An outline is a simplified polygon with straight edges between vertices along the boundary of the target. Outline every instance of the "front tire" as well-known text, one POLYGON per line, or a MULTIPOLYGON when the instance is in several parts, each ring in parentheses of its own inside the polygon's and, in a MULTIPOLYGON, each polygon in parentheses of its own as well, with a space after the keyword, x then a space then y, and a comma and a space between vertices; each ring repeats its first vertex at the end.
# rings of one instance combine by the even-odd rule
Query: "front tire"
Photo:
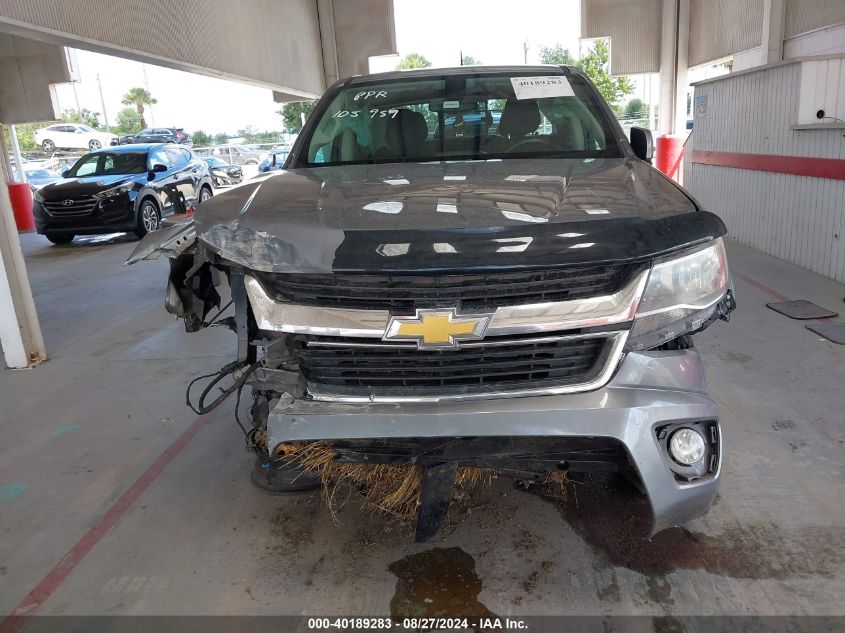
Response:
POLYGON ((88 144, 90 150, 93 151, 100 149, 101 149, 102 145, 99 140, 93 139, 88 144))
POLYGON ((45 152, 53 152, 55 149, 55 145, 53 141, 49 139, 44 139, 41 144, 42 148, 45 152))
POLYGON ((75 236, 74 234, 54 234, 48 233, 44 235, 49 241, 56 245, 65 245, 71 243, 75 236))
POLYGON ((253 483, 262 490, 271 494, 282 494, 296 492, 302 492, 320 488, 321 480, 318 474, 306 470, 293 456, 289 456, 274 460, 266 460, 260 457, 256 457, 251 476, 253 483))
POLYGON ((135 234, 139 239, 144 237, 147 233, 158 229, 160 225, 161 219, 160 213, 155 203, 149 199, 145 199, 141 204, 138 213, 138 220, 135 234))
POLYGON ((210 187, 206 185, 203 185, 200 190, 199 197, 199 203, 201 203, 213 196, 213 193, 210 187))

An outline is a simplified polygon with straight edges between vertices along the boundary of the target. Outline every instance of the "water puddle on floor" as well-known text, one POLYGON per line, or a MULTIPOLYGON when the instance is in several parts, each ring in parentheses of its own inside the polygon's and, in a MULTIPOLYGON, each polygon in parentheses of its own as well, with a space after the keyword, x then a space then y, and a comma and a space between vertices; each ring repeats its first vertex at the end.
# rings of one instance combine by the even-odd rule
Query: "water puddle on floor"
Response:
POLYGON ((485 617, 494 615, 478 599, 483 583, 476 573, 474 559, 459 547, 437 548, 408 556, 389 565, 388 570, 397 576, 396 591, 390 603, 391 616, 395 619, 427 617, 466 617, 470 618, 485 617))

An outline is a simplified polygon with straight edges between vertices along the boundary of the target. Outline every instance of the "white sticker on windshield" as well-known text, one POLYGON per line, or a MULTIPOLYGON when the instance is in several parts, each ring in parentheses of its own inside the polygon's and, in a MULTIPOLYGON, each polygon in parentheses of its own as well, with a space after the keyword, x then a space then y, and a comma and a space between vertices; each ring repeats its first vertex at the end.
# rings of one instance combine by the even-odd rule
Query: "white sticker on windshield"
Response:
POLYGON ((567 96, 574 96, 574 92, 566 77, 558 75, 556 76, 514 77, 510 79, 517 100, 567 96))

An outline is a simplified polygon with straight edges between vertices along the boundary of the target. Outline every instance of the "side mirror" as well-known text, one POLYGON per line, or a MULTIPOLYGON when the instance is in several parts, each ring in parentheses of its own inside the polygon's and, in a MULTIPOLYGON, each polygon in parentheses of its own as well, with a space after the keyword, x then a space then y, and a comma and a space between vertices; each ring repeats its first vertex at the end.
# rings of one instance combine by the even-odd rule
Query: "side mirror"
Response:
POLYGON ((148 180, 151 181, 155 178, 156 173, 159 173, 167 171, 167 166, 156 162, 148 172, 148 180))
POLYGON ((651 163, 654 153, 654 147, 652 135, 650 130, 633 126, 630 130, 630 144, 636 156, 645 161, 651 163))
POLYGON ((60 172, 60 176, 64 178, 70 170, 69 169, 65 169, 60 172))

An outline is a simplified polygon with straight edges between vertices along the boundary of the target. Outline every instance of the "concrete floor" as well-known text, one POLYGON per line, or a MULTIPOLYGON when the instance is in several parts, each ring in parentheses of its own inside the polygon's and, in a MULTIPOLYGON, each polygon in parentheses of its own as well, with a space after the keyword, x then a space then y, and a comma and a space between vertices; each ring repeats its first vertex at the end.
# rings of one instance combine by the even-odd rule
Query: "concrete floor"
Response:
POLYGON ((458 609, 486 608, 499 615, 556 614, 845 614, 845 519, 843 473, 845 430, 845 348, 821 339, 796 322, 765 308, 779 293, 845 312, 845 286, 736 244, 729 245, 740 306, 729 324, 718 323, 697 337, 722 414, 726 451, 721 492, 709 516, 647 542, 636 537, 648 519, 642 498, 629 490, 601 494, 584 492, 563 508, 502 479, 476 496, 435 543, 414 544, 408 531, 361 513, 354 502, 347 503, 334 525, 317 492, 277 497, 261 494, 247 479, 251 461, 232 418, 232 401, 200 421, 183 405, 186 382, 227 362, 234 348, 230 333, 219 329, 188 335, 162 308, 166 260, 121 266, 134 243, 120 239, 78 241, 69 247, 54 247, 38 235, 23 235, 22 242, 51 360, 29 371, 0 371, 0 611, 51 614, 387 614, 424 600, 420 582, 447 585, 458 609))

